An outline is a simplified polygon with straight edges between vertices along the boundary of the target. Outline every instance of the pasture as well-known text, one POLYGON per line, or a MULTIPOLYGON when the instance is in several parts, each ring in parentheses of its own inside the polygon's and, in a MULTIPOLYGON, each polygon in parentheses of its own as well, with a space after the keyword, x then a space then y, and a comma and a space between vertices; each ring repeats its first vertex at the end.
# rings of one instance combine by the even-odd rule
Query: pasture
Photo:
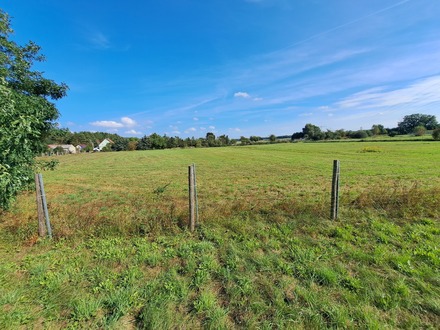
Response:
POLYGON ((53 241, 38 239, 35 198, 32 192, 21 195, 12 210, 1 214, 0 273, 0 328, 143 328, 147 329, 186 328, 228 329, 233 328, 435 328, 440 322, 440 198, 439 143, 429 141, 407 142, 383 142, 295 143, 240 147, 100 153, 61 156, 57 170, 43 173, 54 236, 53 241), (188 165, 196 163, 200 221, 195 233, 188 232, 188 165), (332 165, 334 158, 341 161, 340 211, 338 221, 329 221, 332 165))

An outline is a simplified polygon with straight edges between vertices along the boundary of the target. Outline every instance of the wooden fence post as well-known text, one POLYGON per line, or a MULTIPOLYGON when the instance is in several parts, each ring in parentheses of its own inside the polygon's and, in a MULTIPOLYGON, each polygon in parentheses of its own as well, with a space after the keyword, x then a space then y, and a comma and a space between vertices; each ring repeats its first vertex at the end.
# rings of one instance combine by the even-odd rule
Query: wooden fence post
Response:
POLYGON ((35 174, 36 195, 37 210, 38 216, 38 231, 39 237, 44 237, 46 233, 44 221, 44 213, 42 204, 41 191, 40 185, 39 178, 38 174, 35 174))
POLYGON ((52 238, 52 231, 49 216, 47 205, 46 197, 44 189, 44 185, 43 181, 42 174, 38 174, 39 183, 40 187, 42 203, 44 212, 46 225, 47 231, 49 238, 52 238))
POLYGON ((193 165, 190 165, 188 169, 189 170, 188 174, 189 190, 189 228, 192 233, 195 229, 195 201, 195 197, 194 176, 194 169, 193 165))
POLYGON ((338 216, 339 200, 339 186, 340 168, 340 164, 339 160, 334 160, 333 165, 333 173, 332 184, 331 205, 331 218, 332 220, 336 220, 338 216))

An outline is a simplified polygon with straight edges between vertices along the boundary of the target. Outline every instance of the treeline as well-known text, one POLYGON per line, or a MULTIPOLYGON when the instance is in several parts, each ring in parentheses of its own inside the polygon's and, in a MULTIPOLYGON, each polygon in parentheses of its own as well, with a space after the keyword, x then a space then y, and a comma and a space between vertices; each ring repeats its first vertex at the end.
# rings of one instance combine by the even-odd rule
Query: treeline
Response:
POLYGON ((296 132, 291 135, 279 136, 271 135, 267 137, 252 136, 248 137, 243 136, 238 139, 232 139, 225 135, 216 136, 213 132, 208 132, 205 137, 196 138, 194 137, 183 139, 177 136, 171 137, 155 133, 141 138, 132 137, 128 138, 122 137, 117 134, 113 134, 102 132, 72 132, 66 128, 61 129, 55 128, 51 131, 47 139, 47 144, 71 144, 75 146, 82 145, 82 151, 93 151, 96 146, 106 138, 114 142, 105 147, 102 151, 121 151, 144 150, 183 148, 220 147, 238 145, 236 146, 286 142, 301 140, 310 140, 314 141, 323 140, 356 139, 364 139, 373 136, 387 135, 393 137, 397 135, 413 134, 417 136, 425 135, 428 130, 433 131, 432 135, 435 140, 440 140, 440 126, 437 122, 435 116, 418 114, 414 114, 405 117, 395 128, 386 128, 381 124, 374 125, 369 129, 356 131, 340 129, 335 131, 328 130, 324 131, 319 127, 310 123, 305 125, 301 132, 296 132))
POLYGON ((92 151, 102 141, 106 138, 114 142, 105 147, 102 151, 121 151, 161 149, 174 148, 203 147, 217 147, 228 146, 236 144, 240 140, 231 139, 226 135, 221 135, 216 137, 214 133, 208 132, 204 138, 197 138, 193 137, 183 139, 177 136, 171 137, 164 135, 162 136, 156 133, 140 138, 133 137, 127 138, 115 134, 111 134, 103 132, 89 132, 85 131, 79 132, 72 132, 67 128, 60 129, 53 128, 46 140, 46 144, 71 144, 75 146, 80 145, 84 147, 82 150, 87 152, 92 151))
POLYGON ((382 125, 378 124, 371 127, 371 129, 364 130, 362 129, 355 131, 348 130, 348 131, 342 129, 334 131, 328 130, 324 131, 319 127, 310 123, 305 125, 301 132, 297 132, 292 135, 291 139, 294 140, 304 139, 309 140, 334 140, 347 138, 356 139, 364 139, 372 136, 385 135, 391 136, 413 134, 416 136, 424 136, 428 131, 432 131, 432 135, 435 140, 439 140, 440 130, 440 126, 435 116, 422 114, 413 114, 404 117, 402 121, 398 123, 397 127, 393 128, 386 128, 382 125))

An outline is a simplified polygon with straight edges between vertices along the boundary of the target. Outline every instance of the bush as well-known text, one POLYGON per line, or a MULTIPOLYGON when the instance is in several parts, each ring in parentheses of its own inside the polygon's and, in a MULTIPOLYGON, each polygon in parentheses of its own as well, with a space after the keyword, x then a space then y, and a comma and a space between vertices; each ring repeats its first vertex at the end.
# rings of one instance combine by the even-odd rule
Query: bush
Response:
POLYGON ((422 136, 426 134, 426 128, 423 126, 417 126, 416 128, 415 126, 414 132, 415 136, 422 136))
POLYGON ((440 128, 436 128, 433 132, 432 135, 433 139, 438 141, 439 139, 440 141, 440 128))

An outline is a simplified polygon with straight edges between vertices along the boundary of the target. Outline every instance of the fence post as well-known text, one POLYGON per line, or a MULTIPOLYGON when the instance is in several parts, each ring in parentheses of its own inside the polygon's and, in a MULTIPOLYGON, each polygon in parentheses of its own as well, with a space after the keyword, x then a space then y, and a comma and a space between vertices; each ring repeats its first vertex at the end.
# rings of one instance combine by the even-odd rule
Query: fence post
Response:
POLYGON ((334 160, 333 165, 332 189, 331 200, 331 218, 332 220, 336 220, 338 216, 339 198, 339 186, 340 168, 340 164, 339 160, 334 160))
POLYGON ((188 174, 189 190, 189 224, 190 230, 192 233, 195 229, 195 199, 195 189, 194 184, 195 180, 194 173, 194 166, 190 165, 188 169, 189 170, 188 174))
POLYGON ((40 185, 39 178, 38 174, 35 174, 36 195, 37 210, 38 216, 38 231, 39 237, 44 237, 46 233, 44 221, 44 217, 41 194, 41 190, 40 185))
POLYGON ((198 202, 197 185, 196 166, 197 165, 193 164, 193 168, 194 184, 194 189, 195 207, 195 226, 198 226, 199 222, 199 207, 198 202))
POLYGON ((52 238, 52 231, 49 216, 47 205, 46 197, 44 189, 44 185, 43 181, 42 174, 38 174, 39 183, 40 187, 42 203, 45 216, 47 232, 49 238, 52 238))

